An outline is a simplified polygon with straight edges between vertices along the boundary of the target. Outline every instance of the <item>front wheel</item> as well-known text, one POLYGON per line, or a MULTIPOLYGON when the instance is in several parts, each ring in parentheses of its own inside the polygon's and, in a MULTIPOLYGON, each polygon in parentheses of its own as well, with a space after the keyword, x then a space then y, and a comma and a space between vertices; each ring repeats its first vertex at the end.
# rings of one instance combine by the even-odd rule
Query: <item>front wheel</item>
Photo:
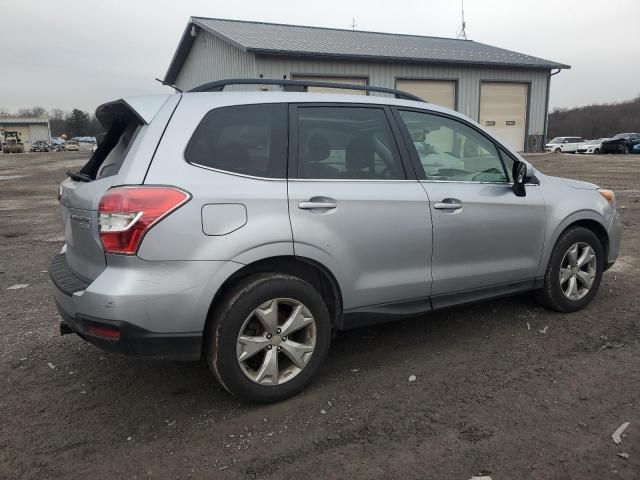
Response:
POLYGON ((561 153, 561 149, 560 148, 556 148, 554 151, 554 153, 561 153))
POLYGON ((286 274, 269 273, 252 276, 243 280, 227 293, 209 319, 205 335, 205 347, 206 359, 212 373, 229 392, 242 399, 257 402, 272 402, 282 400, 299 392, 309 383, 327 355, 331 337, 331 323, 328 309, 322 297, 315 288, 300 278, 286 274))
POLYGON ((544 306, 560 312, 572 312, 582 309, 593 299, 599 287, 604 269, 604 252, 599 239, 592 231, 582 227, 571 227, 560 236, 552 252, 544 278, 544 288, 537 292, 538 299, 544 306))
POLYGON ((621 151, 622 154, 629 154, 630 150, 628 145, 624 145, 621 151))

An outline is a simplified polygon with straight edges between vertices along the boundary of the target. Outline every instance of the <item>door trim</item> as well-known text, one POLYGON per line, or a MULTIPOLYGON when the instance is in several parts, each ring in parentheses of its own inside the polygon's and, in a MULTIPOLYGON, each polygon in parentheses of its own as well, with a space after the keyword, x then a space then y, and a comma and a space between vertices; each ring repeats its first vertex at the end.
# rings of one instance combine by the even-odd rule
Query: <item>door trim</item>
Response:
POLYGON ((343 312, 342 319, 336 323, 336 329, 341 330, 346 330, 386 323, 424 315, 428 312, 466 304, 492 300, 516 295, 543 287, 544 283, 544 277, 482 287, 474 289, 390 303, 379 304, 355 308, 343 312))
POLYGON ((431 297, 432 309, 436 310, 454 306, 486 300, 490 300, 518 294, 524 292, 536 289, 543 285, 544 278, 537 279, 530 279, 489 286, 476 288, 474 289, 437 295, 431 297))

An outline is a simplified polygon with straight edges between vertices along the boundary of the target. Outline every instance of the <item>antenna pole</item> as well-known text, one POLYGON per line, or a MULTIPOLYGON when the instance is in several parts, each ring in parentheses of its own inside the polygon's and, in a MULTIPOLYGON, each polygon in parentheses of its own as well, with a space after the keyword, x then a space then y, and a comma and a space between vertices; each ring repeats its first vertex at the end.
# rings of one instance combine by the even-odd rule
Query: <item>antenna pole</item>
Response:
POLYGON ((457 35, 457 38, 467 40, 466 29, 466 24, 464 16, 464 0, 461 0, 462 5, 461 26, 461 27, 457 35))
POLYGON ((351 26, 353 31, 355 31, 355 30, 357 26, 355 19, 356 18, 352 18, 352 22, 351 26))

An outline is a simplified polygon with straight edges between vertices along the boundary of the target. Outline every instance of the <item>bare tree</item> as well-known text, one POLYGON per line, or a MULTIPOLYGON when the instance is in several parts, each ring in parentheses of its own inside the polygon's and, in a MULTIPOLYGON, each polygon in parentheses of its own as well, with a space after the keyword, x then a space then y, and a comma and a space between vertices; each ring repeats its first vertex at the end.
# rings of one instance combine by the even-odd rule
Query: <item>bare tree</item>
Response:
POLYGON ((606 137, 610 137, 618 133, 633 132, 640 132, 640 95, 635 100, 612 104, 591 105, 572 109, 555 109, 549 116, 548 139, 557 136, 578 136, 591 139, 606 137))

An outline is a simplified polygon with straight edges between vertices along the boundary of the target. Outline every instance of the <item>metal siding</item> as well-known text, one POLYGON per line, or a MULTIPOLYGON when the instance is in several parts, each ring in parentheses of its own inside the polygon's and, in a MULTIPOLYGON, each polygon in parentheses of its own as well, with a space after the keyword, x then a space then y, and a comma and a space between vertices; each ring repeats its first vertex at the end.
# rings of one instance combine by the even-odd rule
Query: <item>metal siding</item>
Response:
POLYGON ((211 81, 229 78, 255 78, 255 54, 241 51, 241 50, 205 31, 199 31, 198 35, 177 78, 175 85, 183 91, 211 81))
POLYGON ((192 22, 210 33, 218 35, 237 47, 263 54, 328 56, 356 59, 356 61, 413 61, 418 60, 432 62, 473 65, 514 66, 529 68, 568 68, 568 66, 520 53, 468 40, 352 30, 324 28, 196 17, 192 17, 192 22))
POLYGON ((41 140, 48 142, 50 142, 49 130, 48 125, 39 124, 35 124, 30 126, 31 139, 31 143, 41 140))
POLYGON ((281 79, 285 75, 290 79, 292 74, 310 74, 321 75, 330 73, 348 76, 367 76, 371 86, 395 88, 396 78, 423 78, 449 80, 457 80, 458 111, 477 121, 479 117, 480 85, 481 81, 527 82, 531 84, 529 103, 528 135, 544 135, 545 114, 547 71, 537 70, 460 67, 404 63, 356 62, 310 59, 294 57, 255 55, 256 76, 262 74, 264 78, 281 79))

